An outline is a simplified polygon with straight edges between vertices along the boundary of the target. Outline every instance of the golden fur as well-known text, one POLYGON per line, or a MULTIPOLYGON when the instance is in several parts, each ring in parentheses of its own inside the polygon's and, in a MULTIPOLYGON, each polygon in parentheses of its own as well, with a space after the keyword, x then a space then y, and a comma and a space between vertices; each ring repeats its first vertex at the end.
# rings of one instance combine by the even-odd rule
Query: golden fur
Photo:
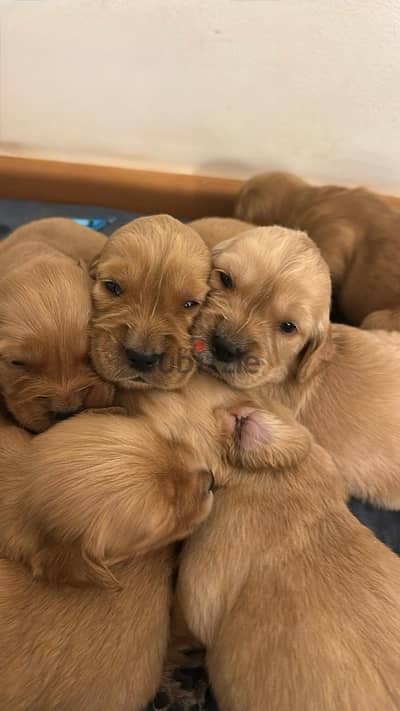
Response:
POLYGON ((280 227, 258 227, 218 245, 213 251, 213 268, 208 299, 196 323, 194 338, 202 365, 233 387, 243 390, 251 397, 255 391, 264 400, 277 399, 293 409, 296 415, 314 434, 318 442, 332 454, 347 483, 349 493, 391 508, 400 508, 400 386, 400 334, 376 334, 347 326, 329 324, 330 281, 327 267, 314 243, 305 234, 280 227), (281 329, 290 321, 296 328, 288 333, 281 329), (228 349, 228 362, 222 359, 221 344, 228 349), (232 288, 227 288, 223 282, 228 276, 232 281, 232 288))
POLYGON ((286 173, 269 173, 255 176, 245 184, 238 198, 235 213, 237 217, 256 224, 269 225, 277 224, 306 231, 316 243, 329 266, 339 307, 349 323, 357 326, 372 311, 400 306, 400 255, 399 246, 400 224, 400 211, 389 204, 378 195, 360 188, 352 189, 335 186, 313 187, 299 177, 286 173))
POLYGON ((193 373, 194 365, 191 353, 190 332, 194 318, 207 295, 210 266, 209 251, 195 231, 169 216, 161 215, 136 219, 114 233, 93 265, 92 274, 96 281, 93 291, 94 310, 91 355, 97 371, 106 379, 125 389, 146 389, 154 387, 172 390, 182 386, 193 373), (109 292, 110 282, 115 293, 109 292), (145 363, 139 366, 139 358, 145 363))
POLYGON ((190 227, 196 231, 202 238, 209 248, 215 247, 218 243, 235 236, 253 227, 253 224, 232 218, 207 217, 190 222, 190 227))
POLYGON ((289 414, 274 408, 266 412, 249 408, 238 408, 225 417, 228 456, 233 468, 223 488, 216 492, 213 510, 207 521, 184 545, 178 577, 177 596, 190 630, 207 647, 207 666, 220 711, 356 711, 397 711, 400 707, 400 563, 398 558, 353 517, 344 503, 338 474, 331 458, 289 414))
POLYGON ((89 228, 82 226, 67 218, 46 218, 25 224, 13 231, 0 245, 0 260, 2 273, 4 273, 3 262, 10 250, 18 246, 34 243, 48 246, 76 260, 81 259, 89 265, 103 248, 107 240, 105 236, 89 228))
MULTIPOLYGON (((85 413, 53 427, 41 435, 21 441, 16 428, 1 440, 0 510, 0 539, 3 551, 11 560, 0 560, 0 675, 0 708, 22 711, 29 709, 73 711, 140 711, 155 693, 160 681, 168 637, 174 548, 169 544, 187 536, 211 512, 213 479, 201 456, 178 440, 167 439, 152 431, 150 419, 144 416, 132 419, 115 415, 85 413), (50 579, 51 585, 32 576, 17 560, 29 565, 36 577, 50 579), (70 586, 85 586, 78 590, 70 586)), ((219 435, 216 422, 211 448, 219 435)))
POLYGON ((400 308, 393 309, 389 309, 374 311, 367 316, 362 323, 361 327, 364 329, 371 330, 382 329, 388 331, 400 331, 400 308))
POLYGON ((85 267, 46 244, 28 241, 13 245, 3 256, 0 251, 0 389, 7 407, 18 423, 33 432, 43 431, 56 421, 83 408, 109 406, 113 397, 113 387, 98 376, 89 362, 89 321, 91 313, 90 279, 85 267))

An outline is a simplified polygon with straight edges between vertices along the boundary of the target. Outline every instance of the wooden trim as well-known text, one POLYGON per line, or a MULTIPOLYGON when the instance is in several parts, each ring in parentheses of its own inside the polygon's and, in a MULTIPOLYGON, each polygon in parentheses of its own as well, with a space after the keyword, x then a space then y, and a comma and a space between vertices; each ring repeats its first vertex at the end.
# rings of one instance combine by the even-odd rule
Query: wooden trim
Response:
MULTIPOLYGON (((0 198, 18 199, 97 205, 136 212, 151 213, 168 213, 178 217, 194 218, 211 215, 232 216, 236 196, 244 181, 235 179, 188 175, 103 166, 11 157, 0 157, 0 198)), ((382 195, 392 204, 400 208, 400 197, 382 195)))
POLYGON ((23 199, 68 203, 89 204, 146 213, 168 213, 176 216, 193 218, 210 215, 232 216, 235 198, 242 184, 240 180, 147 171, 122 168, 10 157, 0 157, 0 198, 23 199))

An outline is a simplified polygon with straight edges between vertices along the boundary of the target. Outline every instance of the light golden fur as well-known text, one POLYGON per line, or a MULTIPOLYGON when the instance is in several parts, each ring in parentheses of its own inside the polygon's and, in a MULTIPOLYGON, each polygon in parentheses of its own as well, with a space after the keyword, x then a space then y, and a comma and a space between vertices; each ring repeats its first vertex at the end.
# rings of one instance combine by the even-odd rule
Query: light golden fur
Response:
POLYGON ((216 492, 213 511, 201 528, 185 543, 178 576, 177 597, 191 631, 207 648, 207 666, 220 711, 356 711, 397 711, 400 707, 400 564, 398 558, 353 517, 344 503, 338 474, 331 458, 288 413, 274 407, 265 412, 248 408, 233 409, 231 417, 226 417, 227 451, 232 468, 223 488, 216 492))
POLYGON ((200 235, 209 248, 213 248, 219 243, 237 235, 255 226, 250 223, 231 218, 207 217, 190 222, 190 226, 200 235))
POLYGON ((195 231, 169 216, 161 215, 137 219, 114 233, 93 265, 92 274, 96 281, 93 291, 94 314, 93 319, 91 355, 96 368, 104 378, 126 389, 146 389, 154 387, 170 390, 183 386, 195 370, 191 353, 190 331, 193 321, 206 297, 210 267, 209 251, 195 231), (144 372, 137 369, 127 356, 129 350, 160 355, 161 361, 154 368, 144 372), (116 283, 122 292, 117 296, 109 292, 106 285, 111 281, 116 283), (185 309, 188 302, 193 304, 185 309))
POLYGON ((27 240, 16 243, 4 253, 0 252, 0 390, 9 411, 22 426, 34 432, 45 430, 63 413, 76 411, 84 408, 109 406, 113 397, 113 387, 98 376, 89 362, 89 321, 91 314, 90 279, 85 266, 44 243, 27 240))
POLYGON ((400 382, 400 337, 396 334, 376 334, 346 326, 329 324, 330 281, 327 267, 314 243, 305 234, 280 227, 259 227, 221 244, 214 249, 210 294, 196 324, 194 339, 204 345, 199 357, 203 366, 233 387, 243 390, 250 396, 255 392, 267 402, 272 398, 289 406, 334 458, 351 494, 390 508, 400 508, 400 388, 395 385, 400 382), (213 351, 213 337, 216 332, 244 351, 242 359, 227 364, 218 360, 213 351), (298 328, 292 333, 281 333, 279 323, 289 320, 298 328), (220 272, 230 273, 234 288, 228 289, 221 283, 220 272))
MULTIPOLYGON (((132 419, 115 415, 86 413, 59 424, 33 439, 15 428, 0 442, 0 539, 3 551, 11 560, 0 560, 0 675, 0 708, 24 711, 31 709, 70 711, 140 711, 157 691, 167 646, 172 588, 171 577, 175 560, 172 542, 186 537, 209 514, 212 504, 212 478, 201 456, 180 442, 154 433, 146 416, 132 419), (49 579, 51 584, 35 579, 22 563, 31 568, 36 578, 49 579)), ((215 421, 210 448, 217 446, 219 429, 215 421)))
POLYGON ((400 226, 400 211, 389 204, 378 195, 360 188, 351 189, 335 186, 313 187, 299 177, 286 173, 275 172, 257 175, 245 184, 238 198, 235 211, 236 217, 261 225, 277 224, 306 231, 318 246, 330 269, 339 307, 349 323, 359 325, 366 316, 373 311, 395 307, 400 304, 400 253, 399 248, 400 226))
POLYGON ((362 323, 362 328, 364 329, 371 330, 382 329, 386 331, 400 331, 400 308, 393 309, 386 309, 372 312, 366 317, 362 323))

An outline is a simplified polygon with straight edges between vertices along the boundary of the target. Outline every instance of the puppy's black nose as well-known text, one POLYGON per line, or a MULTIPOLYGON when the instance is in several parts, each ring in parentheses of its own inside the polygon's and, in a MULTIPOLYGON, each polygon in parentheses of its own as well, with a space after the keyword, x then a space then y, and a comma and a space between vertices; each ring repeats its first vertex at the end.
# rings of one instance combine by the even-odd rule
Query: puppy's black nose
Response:
POLYGON ((245 352, 244 348, 236 345, 217 334, 214 334, 211 345, 212 347, 212 351, 217 360, 228 363, 240 360, 243 356, 245 352))
POLYGON ((162 355, 161 353, 147 352, 142 352, 127 348, 126 350, 126 354, 131 365, 135 367, 138 371, 144 372, 148 371, 154 368, 156 364, 160 361, 162 355))
POLYGON ((50 412, 51 417, 57 422, 60 421, 67 419, 78 413, 80 410, 80 408, 69 408, 71 409, 55 410, 50 412))

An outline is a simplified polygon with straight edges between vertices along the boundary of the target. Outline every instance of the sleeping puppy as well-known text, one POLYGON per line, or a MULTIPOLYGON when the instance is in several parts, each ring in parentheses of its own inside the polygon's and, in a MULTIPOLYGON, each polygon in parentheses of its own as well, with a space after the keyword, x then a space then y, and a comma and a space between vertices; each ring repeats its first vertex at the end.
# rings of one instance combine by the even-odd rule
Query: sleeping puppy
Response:
POLYGON ((91 343, 91 357, 99 375, 123 389, 141 389, 158 388, 170 390, 183 386, 194 372, 194 365, 191 351, 190 330, 207 293, 210 268, 209 250, 194 230, 169 216, 162 215, 138 219, 117 230, 111 237, 93 265, 91 273, 95 281, 93 292, 93 317, 91 343))
POLYGON ((84 413, 52 428, 28 442, 9 458, 9 467, 4 467, 4 457, 0 458, 3 470, 0 480, 1 531, 0 540, 8 545, 7 555, 15 560, 0 560, 0 632, 2 643, 0 651, 0 708, 21 711, 28 709, 75 711, 141 711, 157 690, 167 645, 172 588, 171 579, 175 559, 173 542, 189 535, 211 512, 213 477, 202 458, 177 440, 172 442, 154 433, 146 417, 130 418, 114 415, 84 413), (36 578, 46 578, 51 584, 35 579, 19 560, 31 567, 36 578), (6 529, 7 518, 15 527, 6 529))
POLYGON ((253 229, 215 247, 209 296, 196 324, 194 339, 195 349, 202 366, 233 387, 243 390, 251 396, 253 390, 266 402, 273 398, 287 405, 333 456, 341 473, 345 476, 349 494, 389 508, 400 508, 400 335, 369 332, 329 322, 330 284, 328 269, 317 247, 305 234, 279 227, 253 229))
POLYGON ((213 510, 209 518, 184 546, 178 577, 177 596, 192 633, 207 647, 207 666, 220 711, 355 711, 397 711, 400 707, 400 561, 350 514, 344 502, 338 474, 331 458, 290 414, 274 407, 267 412, 245 407, 224 415, 227 441, 226 454, 232 468, 223 488, 216 492, 213 510))
POLYGON ((103 248, 107 240, 105 236, 93 230, 80 225, 67 218, 46 218, 25 224, 15 230, 4 241, 0 242, 0 267, 2 275, 8 271, 5 262, 7 256, 15 247, 34 243, 50 247, 76 260, 80 259, 89 265, 103 248))
POLYGON ((400 304, 400 253, 398 248, 400 231, 400 212, 378 195, 360 188, 352 189, 335 186, 313 187, 297 176, 278 172, 255 176, 245 184, 239 195, 235 211, 236 217, 261 225, 272 225, 277 224, 306 231, 318 246, 330 269, 339 308, 349 323, 357 326, 372 311, 396 307, 400 304))
POLYGON ((89 322, 91 314, 90 279, 86 269, 78 262, 44 244, 34 242, 16 245, 0 259, 0 392, 9 411, 20 425, 35 433, 43 431, 51 425, 85 408, 109 406, 113 398, 113 387, 98 376, 91 365, 88 354, 89 322))

